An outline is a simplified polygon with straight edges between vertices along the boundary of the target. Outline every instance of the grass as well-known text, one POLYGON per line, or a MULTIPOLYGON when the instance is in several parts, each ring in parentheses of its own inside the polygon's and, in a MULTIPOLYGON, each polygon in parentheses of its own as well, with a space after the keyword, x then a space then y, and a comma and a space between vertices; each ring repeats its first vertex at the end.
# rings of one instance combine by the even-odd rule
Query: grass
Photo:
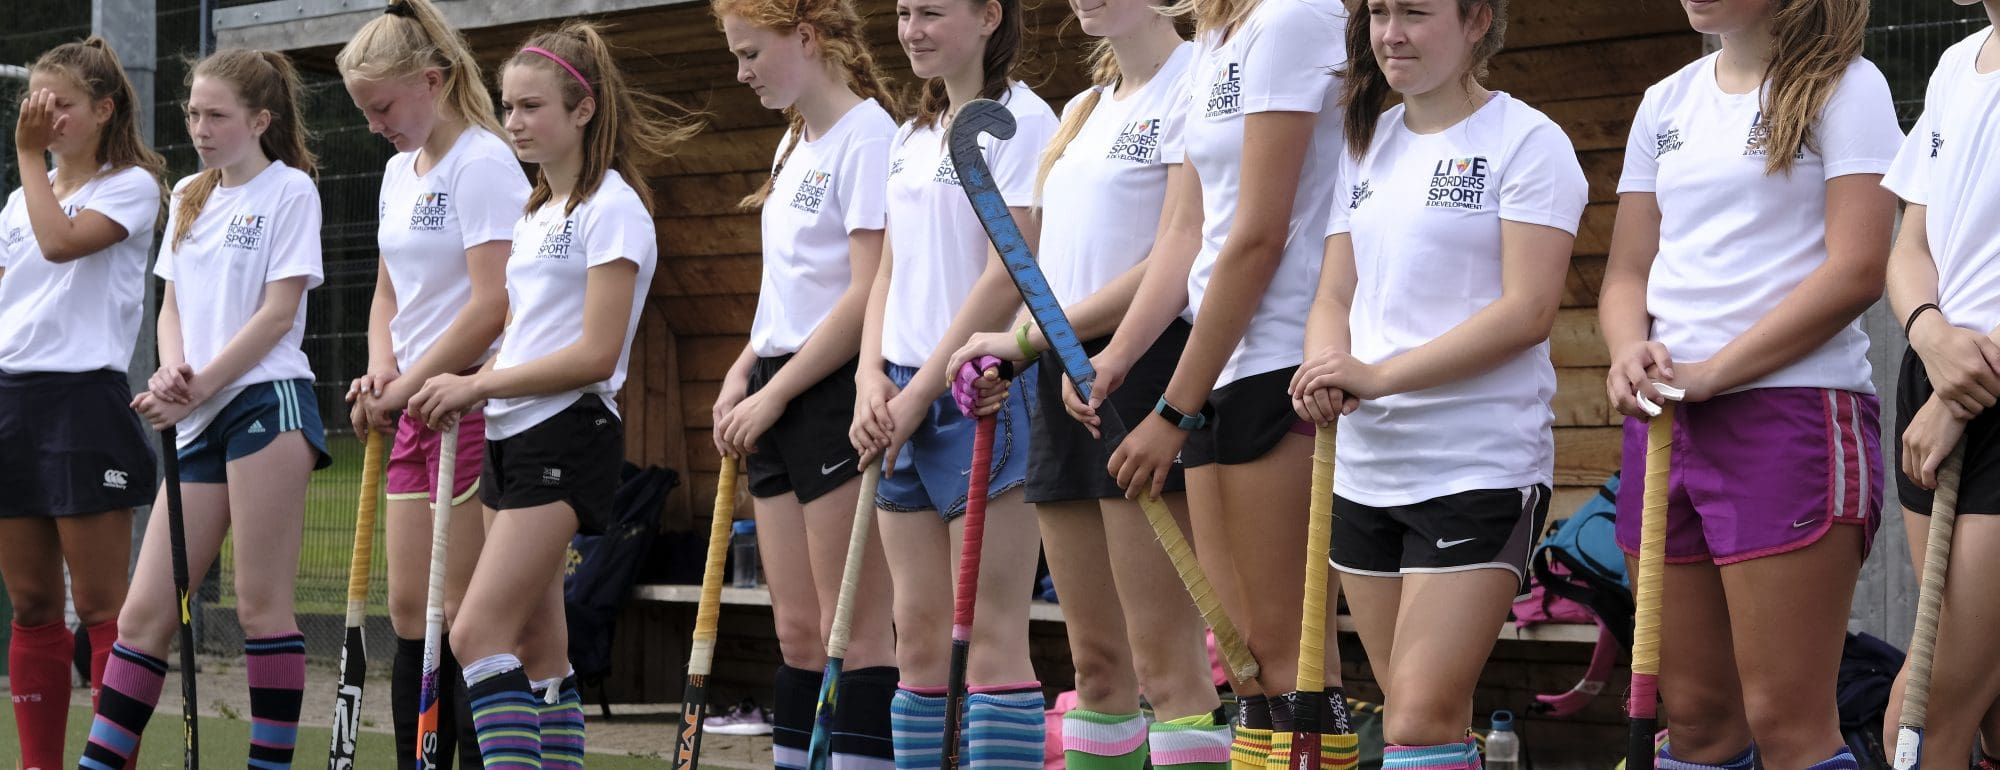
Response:
MULTIPOLYGON (((180 770, 183 766, 179 715, 171 692, 166 703, 149 723, 143 739, 137 770, 180 770)), ((248 721, 218 718, 200 718, 201 765, 208 768, 243 767, 246 760, 249 730, 248 721)), ((393 737, 387 733, 362 732, 354 768, 395 768, 393 737)), ((331 735, 326 728, 300 728, 294 767, 303 768, 322 766, 331 735)), ((594 753, 587 756, 585 765, 593 770, 657 770, 669 764, 665 759, 594 753)), ((68 767, 72 767, 86 742, 91 716, 88 708, 74 708, 71 713, 66 744, 70 752, 68 767)), ((11 763, 20 753, 13 719, 0 720, 0 762, 11 763)))
MULTIPOLYGON (((350 568, 364 453, 362 442, 348 434, 328 434, 327 449, 333 460, 332 466, 313 473, 308 490, 296 595, 299 613, 342 614, 345 610, 346 590, 350 568)), ((369 607, 371 614, 386 615, 386 558, 382 527, 387 513, 386 500, 378 496, 377 534, 371 568, 369 607)), ((233 563, 233 541, 225 542, 222 555, 224 576, 220 606, 234 606, 234 598, 228 574, 233 563)))

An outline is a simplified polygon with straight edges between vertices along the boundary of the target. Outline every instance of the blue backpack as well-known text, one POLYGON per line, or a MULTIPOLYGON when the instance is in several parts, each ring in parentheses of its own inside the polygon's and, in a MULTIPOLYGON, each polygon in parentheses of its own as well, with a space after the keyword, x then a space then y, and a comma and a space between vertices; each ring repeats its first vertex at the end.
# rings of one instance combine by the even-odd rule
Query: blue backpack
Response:
POLYGON ((1615 472, 1599 489, 1596 496, 1582 506, 1539 545, 1530 560, 1533 582, 1545 588, 1545 596, 1570 600, 1589 608, 1624 649, 1631 649, 1635 607, 1623 554, 1616 541, 1616 501, 1621 479, 1615 472))

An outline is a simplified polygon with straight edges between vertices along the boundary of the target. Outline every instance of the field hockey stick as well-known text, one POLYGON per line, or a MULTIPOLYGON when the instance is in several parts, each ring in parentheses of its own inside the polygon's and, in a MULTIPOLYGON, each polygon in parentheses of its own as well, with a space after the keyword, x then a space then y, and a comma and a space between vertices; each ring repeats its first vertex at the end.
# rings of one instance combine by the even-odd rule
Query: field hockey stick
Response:
POLYGON ((1921 765, 1923 733, 1927 722, 1928 701, 1942 598, 1953 536, 1964 448, 1962 443, 1955 448, 1938 470, 1928 534, 1914 631, 1909 653, 1910 669, 1904 684, 1904 701, 1899 721, 1893 765, 1895 770, 1913 770, 1921 765))
POLYGON ((1305 572, 1305 587, 1295 690, 1290 696, 1294 727, 1292 735, 1290 767, 1294 770, 1319 770, 1321 766, 1320 748, 1322 727, 1321 710, 1324 699, 1325 621, 1327 608, 1335 446, 1334 422, 1318 427, 1315 437, 1305 572))
POLYGON ((699 756, 703 727, 703 712, 707 700, 706 679, 711 669, 717 632, 724 567, 734 514, 739 470, 737 459, 725 456, 722 460, 715 496, 703 579, 693 635, 673 770, 694 770, 699 756))
POLYGON ((1642 397, 1640 403, 1650 415, 1647 430, 1640 547, 1635 582, 1636 613, 1628 707, 1629 723, 1626 770, 1653 770, 1655 763, 1655 737, 1657 730, 1657 694, 1660 659, 1659 651, 1667 516, 1673 424, 1681 391, 1655 383, 1655 390, 1665 397, 1665 403, 1656 405, 1642 397))
POLYGON ((196 711, 197 701, 195 643, 191 617, 189 564, 186 549, 185 521, 177 449, 177 427, 170 426, 159 431, 164 472, 163 477, 167 501, 172 569, 179 619, 180 660, 183 707, 184 769, 197 770, 199 766, 199 744, 196 711))
POLYGON ((866 546, 869 540, 875 508, 875 499, 881 475, 881 463, 869 463, 864 473, 853 519, 841 586, 832 627, 826 649, 827 661, 816 707, 814 725, 809 745, 808 770, 827 770, 830 759, 830 739, 834 712, 838 696, 837 682, 841 674, 846 650, 850 639, 854 599, 857 592, 866 546))
POLYGON ((348 589, 344 644, 342 649, 327 770, 350 770, 354 767, 367 665, 364 627, 379 497, 383 473, 384 433, 370 430, 366 440, 348 589))
POLYGON ((426 609, 426 619, 419 705, 417 753, 418 767, 427 770, 439 766, 438 741, 441 684, 438 680, 442 653, 441 646, 445 620, 444 609, 449 532, 455 477, 459 425, 455 423, 445 430, 441 438, 437 483, 433 506, 433 534, 426 609))
MULTIPOLYGON (((1058 366, 1067 375, 1079 397, 1088 404, 1097 376, 1088 356, 1000 193, 976 141, 982 132, 1003 140, 1014 136, 1016 125, 1012 114, 997 102, 982 99, 967 103, 953 120, 949 140, 950 155, 961 185, 1035 321, 1050 342, 1058 366)), ((1148 493, 1139 498, 1141 509, 1206 624, 1214 632, 1218 648, 1233 679, 1238 682, 1253 681, 1260 668, 1205 576, 1176 520, 1158 496, 1148 493)), ((1104 445, 1108 448, 1119 445, 1127 431, 1116 411, 1108 408, 1098 411, 1104 445)))
MULTIPOLYGON (((952 631, 943 732, 942 770, 957 770, 961 765, 961 742, 959 738, 967 694, 967 669, 983 547, 983 539, 989 490, 996 416, 978 416, 968 482, 967 502, 954 600, 952 631)), ((983 357, 963 366, 957 378, 963 390, 970 390, 969 382, 979 377, 981 372, 1000 363, 995 357, 983 357)), ((969 417, 977 416, 969 400, 960 401, 960 408, 969 417)))

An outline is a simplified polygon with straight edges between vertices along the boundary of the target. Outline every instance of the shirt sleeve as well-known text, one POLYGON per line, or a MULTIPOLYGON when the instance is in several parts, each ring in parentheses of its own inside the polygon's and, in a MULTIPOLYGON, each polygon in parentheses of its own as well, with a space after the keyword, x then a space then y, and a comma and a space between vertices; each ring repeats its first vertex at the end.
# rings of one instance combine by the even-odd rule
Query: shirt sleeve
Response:
POLYGON ((162 230, 162 237, 153 271, 154 275, 166 281, 175 281, 175 259, 173 242, 178 225, 178 197, 187 180, 184 180, 175 187, 168 200, 168 216, 162 230))
POLYGON ((1894 104, 1887 81, 1877 68, 1862 59, 1848 68, 1823 113, 1817 129, 1818 147, 1823 159, 1825 178, 1829 180, 1842 176, 1856 174, 1882 174, 1888 171, 1904 139, 1894 112, 1894 104))
POLYGON ((322 214, 318 192, 301 172, 298 179, 288 184, 282 192, 284 199, 274 210, 265 283, 305 275, 308 290, 319 286, 323 281, 322 246, 320 240, 322 214))
MULTIPOLYGON (((1883 185, 1904 200, 1915 205, 1929 205, 1931 176, 1940 139, 1937 111, 1942 105, 1943 92, 1948 89, 1945 61, 1941 61, 1937 69, 1932 75, 1926 90, 1924 110, 1901 145, 1883 181, 1883 185)), ((1951 59, 1954 50, 1946 53, 1945 60, 1951 59)))
POLYGON ((643 268, 654 263, 658 247, 654 220, 634 194, 626 194, 605 202, 604 206, 591 205, 581 218, 586 265, 592 268, 623 259, 643 268))
POLYGON ((1588 197, 1587 181, 1578 161, 1571 141, 1557 125, 1543 118, 1530 126, 1507 160, 1499 190, 1499 215, 1502 220, 1552 227, 1576 235, 1588 197))
POLYGON ((1649 89, 1641 102, 1632 122, 1624 155, 1623 168, 1617 191, 1621 194, 1633 192, 1649 193, 1657 191, 1658 161, 1657 157, 1658 145, 1655 129, 1656 89, 1649 89))
POLYGON ((1283 111, 1320 113, 1329 90, 1339 86, 1335 71, 1345 64, 1344 16, 1329 17, 1319 9, 1298 0, 1268 0, 1255 29, 1243 29, 1243 70, 1240 81, 1244 114, 1283 111))
POLYGON ((1191 87, 1190 83, 1196 68, 1191 64, 1183 68, 1179 81, 1173 84, 1167 99, 1163 100, 1161 136, 1159 148, 1159 161, 1163 164, 1171 165, 1184 163, 1186 155, 1185 136, 1185 126, 1188 113, 1185 97, 1191 87))
MULTIPOLYGON (((1018 128, 1012 138, 1002 141, 994 141, 987 153, 989 166, 997 187, 1009 207, 1028 207, 1035 204, 1035 185, 1041 153, 1056 132, 1058 121, 1045 104, 1017 105, 1014 110, 1018 128)), ((1013 99, 1035 98, 1024 88, 1017 88, 1012 95, 1013 99)))
POLYGON ((451 192, 464 247, 468 249, 489 242, 511 240, 514 225, 521 217, 531 188, 524 173, 512 158, 503 159, 490 156, 478 156, 459 167, 451 192))
POLYGON ((150 234, 157 221, 161 205, 159 184, 149 172, 137 167, 131 167, 122 170, 105 179, 84 205, 84 209, 97 211, 126 229, 129 236, 140 233, 150 234))
POLYGON ((1339 167, 1339 178, 1345 183, 1337 188, 1330 207, 1326 236, 1348 233, 1352 230, 1352 212, 1359 202, 1360 196, 1356 188, 1360 183, 1360 167, 1352 154, 1343 147, 1339 167))
POLYGON ((856 142, 845 155, 836 177, 838 202, 841 207, 843 225, 847 232, 886 229, 887 173, 889 158, 889 138, 884 135, 863 138, 856 142))

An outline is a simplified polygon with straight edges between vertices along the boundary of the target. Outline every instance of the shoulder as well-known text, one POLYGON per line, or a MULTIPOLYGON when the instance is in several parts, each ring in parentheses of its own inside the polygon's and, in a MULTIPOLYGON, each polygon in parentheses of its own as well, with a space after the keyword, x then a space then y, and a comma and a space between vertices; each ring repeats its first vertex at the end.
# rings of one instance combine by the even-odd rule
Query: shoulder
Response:
POLYGON ((582 208, 587 208, 589 213, 599 218, 612 217, 638 216, 650 220, 643 202, 635 190, 616 170, 607 170, 605 176, 597 189, 582 208))
POLYGON ((1846 66, 1835 92, 1836 97, 1843 95, 1856 93, 1873 96, 1878 94, 1886 98, 1890 92, 1890 87, 1885 76, 1876 64, 1865 57, 1857 56, 1846 66))
POLYGON ((271 191, 281 198, 308 197, 316 201, 318 197, 317 187, 312 177, 300 170, 281 163, 276 163, 280 167, 272 169, 271 191))
POLYGON ((1683 99, 1698 85, 1702 77, 1711 77, 1714 60, 1719 57, 1719 52, 1701 57, 1689 63, 1647 88, 1641 105, 1654 105, 1656 108, 1677 103, 1683 99))
POLYGON ((108 188, 115 189, 144 188, 157 190, 160 183, 153 173, 143 168, 136 166, 128 166, 106 173, 102 178, 102 184, 108 188))
POLYGON ((1336 34, 1331 44, 1338 46, 1344 45, 1344 35, 1348 22, 1348 12, 1340 0, 1262 0, 1245 20, 1239 34, 1245 36, 1277 34, 1303 35, 1321 38, 1329 31, 1336 34))
POLYGON ((1019 122, 1039 121, 1053 124, 1057 119, 1054 111, 1042 97, 1037 94, 1025 82, 1015 81, 1010 85, 1004 104, 1019 122))

